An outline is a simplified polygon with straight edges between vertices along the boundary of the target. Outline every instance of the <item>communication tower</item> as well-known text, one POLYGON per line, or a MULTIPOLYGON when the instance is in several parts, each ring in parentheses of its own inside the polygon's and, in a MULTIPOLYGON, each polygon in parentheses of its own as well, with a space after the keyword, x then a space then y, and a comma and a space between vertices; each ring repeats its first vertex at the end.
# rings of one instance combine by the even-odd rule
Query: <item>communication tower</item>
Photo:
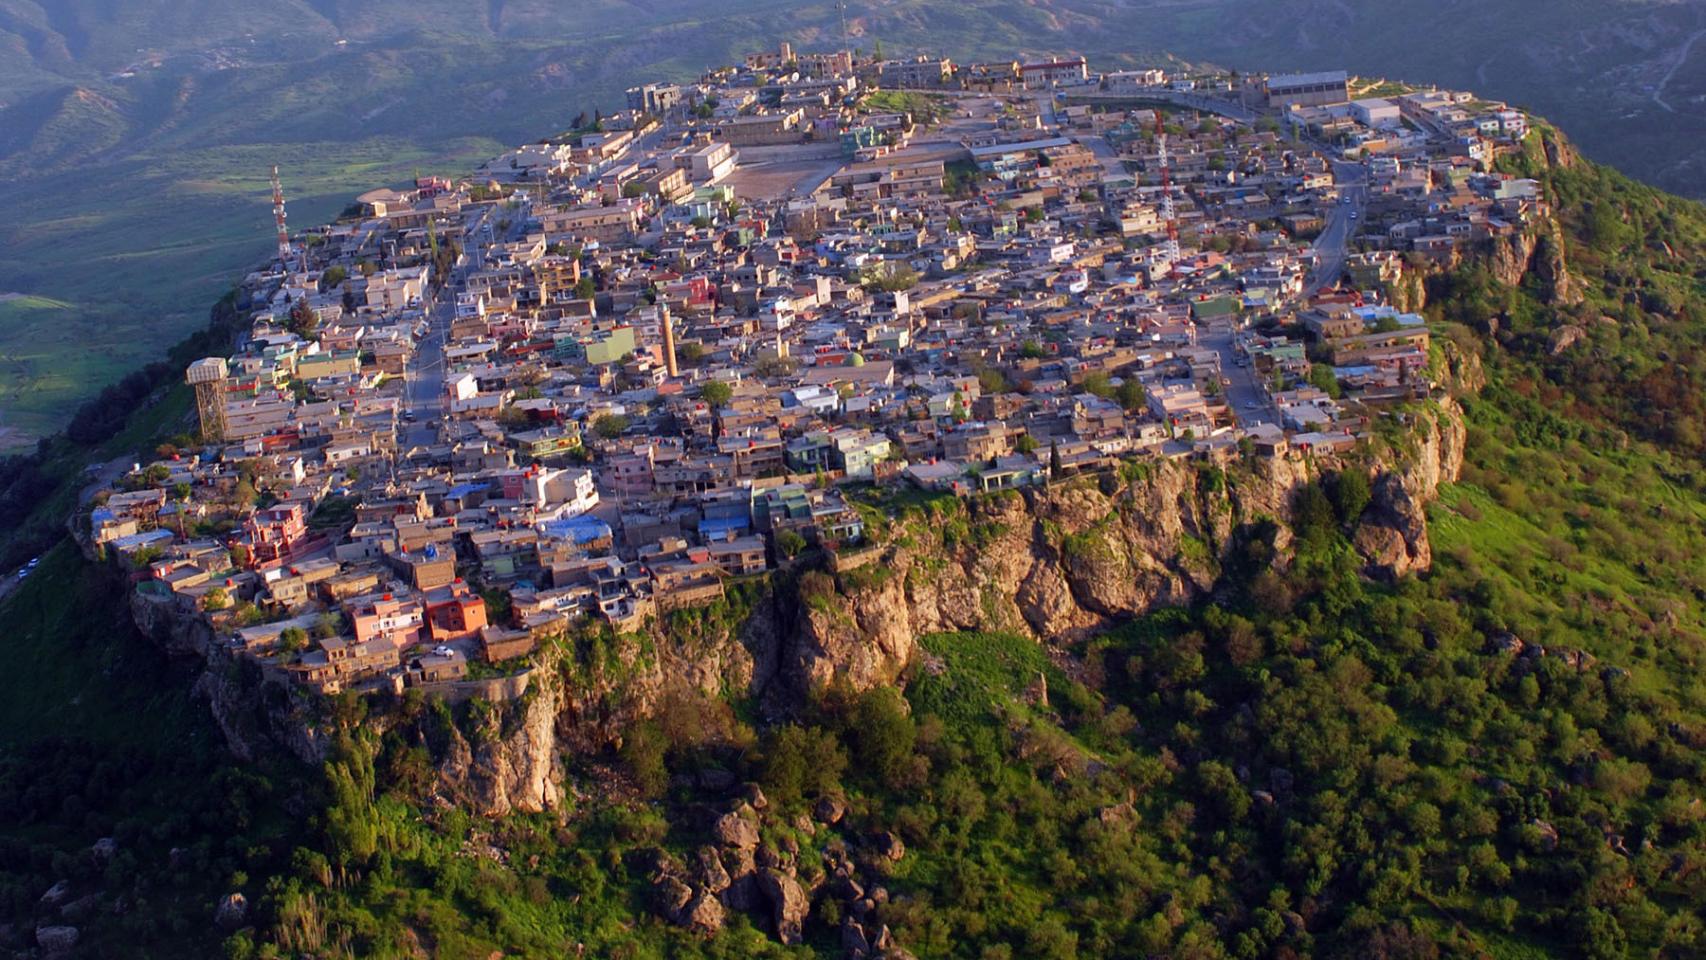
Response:
POLYGON ((1169 274, 1180 257, 1177 222, 1173 199, 1171 174, 1172 170, 1163 115, 1159 108, 1154 112, 1156 142, 1158 154, 1158 164, 1161 181, 1161 195, 1158 212, 1165 225, 1167 239, 1163 245, 1163 254, 1167 260, 1169 274))
POLYGON ((277 237, 278 257, 284 270, 288 273, 292 265, 293 255, 286 223, 285 201, 278 167, 274 165, 271 171, 271 183, 274 215, 277 237))

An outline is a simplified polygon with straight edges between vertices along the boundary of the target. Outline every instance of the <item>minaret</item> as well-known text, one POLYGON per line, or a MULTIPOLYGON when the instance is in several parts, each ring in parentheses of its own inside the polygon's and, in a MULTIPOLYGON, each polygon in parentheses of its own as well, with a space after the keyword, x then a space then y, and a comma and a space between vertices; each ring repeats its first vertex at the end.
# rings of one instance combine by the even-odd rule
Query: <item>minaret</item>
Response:
POLYGON ((679 376, 677 356, 672 322, 667 304, 658 304, 661 331, 664 349, 666 370, 669 377, 674 378, 679 376))

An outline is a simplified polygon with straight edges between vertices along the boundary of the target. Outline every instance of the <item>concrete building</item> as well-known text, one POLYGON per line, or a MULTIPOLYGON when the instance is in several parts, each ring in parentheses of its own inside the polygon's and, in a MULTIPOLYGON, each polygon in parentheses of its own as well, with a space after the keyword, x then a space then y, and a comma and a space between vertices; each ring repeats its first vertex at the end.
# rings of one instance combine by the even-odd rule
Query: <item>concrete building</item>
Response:
POLYGON ((1324 106, 1348 102, 1348 74, 1342 70, 1310 73, 1273 75, 1265 81, 1266 102, 1269 106, 1284 109, 1293 106, 1324 106))

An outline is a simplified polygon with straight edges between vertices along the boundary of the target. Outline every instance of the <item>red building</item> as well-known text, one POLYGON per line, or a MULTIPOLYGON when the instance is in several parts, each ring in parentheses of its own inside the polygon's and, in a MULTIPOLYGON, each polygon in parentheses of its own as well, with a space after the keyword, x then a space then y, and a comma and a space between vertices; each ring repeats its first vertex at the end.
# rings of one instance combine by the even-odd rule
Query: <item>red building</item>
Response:
POLYGON ((294 552, 308 537, 306 508, 301 501, 280 504, 256 511, 244 522, 250 545, 250 565, 256 567, 288 561, 294 552))
POLYGON ((450 584, 427 591, 425 598, 425 609, 431 640, 435 642, 453 641, 477 635, 487 624, 486 602, 461 580, 457 579, 450 584))

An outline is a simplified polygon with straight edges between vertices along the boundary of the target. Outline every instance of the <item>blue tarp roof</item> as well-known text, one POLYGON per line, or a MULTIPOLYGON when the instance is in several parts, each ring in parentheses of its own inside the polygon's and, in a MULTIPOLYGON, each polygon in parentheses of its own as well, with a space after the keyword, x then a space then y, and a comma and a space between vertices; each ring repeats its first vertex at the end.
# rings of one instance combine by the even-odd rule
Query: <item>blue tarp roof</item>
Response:
POLYGON ((698 530, 701 536, 710 539, 718 539, 731 533, 741 533, 748 532, 751 528, 751 522, 745 518, 737 517, 728 518, 708 518, 701 521, 698 525, 698 530))
POLYGON ((609 525, 591 514, 584 514, 580 516, 549 521, 542 525, 542 529, 548 536, 559 539, 565 539, 578 544, 586 543, 612 536, 612 531, 609 525))

